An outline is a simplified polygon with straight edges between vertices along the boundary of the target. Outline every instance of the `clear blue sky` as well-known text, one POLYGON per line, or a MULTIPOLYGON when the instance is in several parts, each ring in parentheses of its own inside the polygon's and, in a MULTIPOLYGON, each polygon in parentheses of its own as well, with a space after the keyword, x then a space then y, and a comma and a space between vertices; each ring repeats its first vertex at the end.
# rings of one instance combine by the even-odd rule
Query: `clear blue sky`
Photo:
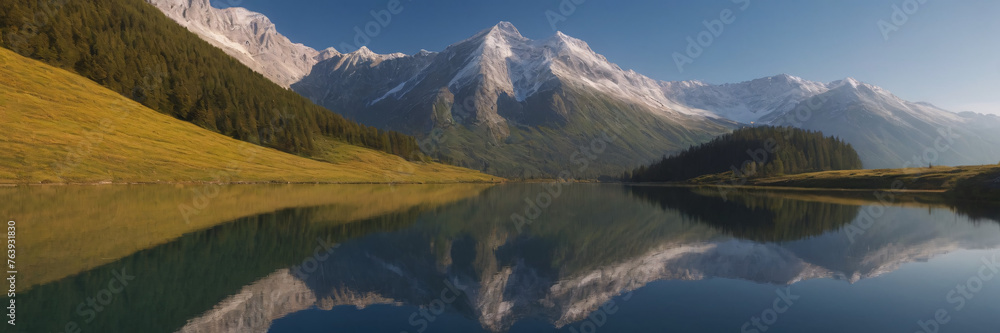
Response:
MULTIPOLYGON (((823 82, 851 77, 886 88, 905 99, 930 102, 954 111, 1000 112, 1000 0, 928 0, 885 40, 877 23, 881 20, 892 23, 893 5, 902 6, 906 0, 751 0, 746 10, 739 10, 743 0, 642 0, 636 1, 584 0, 556 29, 588 42, 593 49, 618 65, 660 80, 700 80, 712 83, 736 82, 783 73, 823 82), (704 30, 703 21, 718 19, 723 9, 734 10, 735 21, 680 73, 671 54, 685 51, 689 38, 704 30)), ((377 53, 403 52, 411 54, 423 49, 438 51, 500 21, 510 21, 528 38, 544 38, 554 34, 545 11, 559 12, 559 3, 582 0, 519 0, 497 1, 475 0, 401 0, 402 10, 366 45, 377 53)), ((355 26, 362 27, 373 19, 368 12, 385 10, 389 0, 212 0, 216 7, 239 6, 267 14, 278 27, 278 31, 292 39, 318 49, 354 42, 355 26)))

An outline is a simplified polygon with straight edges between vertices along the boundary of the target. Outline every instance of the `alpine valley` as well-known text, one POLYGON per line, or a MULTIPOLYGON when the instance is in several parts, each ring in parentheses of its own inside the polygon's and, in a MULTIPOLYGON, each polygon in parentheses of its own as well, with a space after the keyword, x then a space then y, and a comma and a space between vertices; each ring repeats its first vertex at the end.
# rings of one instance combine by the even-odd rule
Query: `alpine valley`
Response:
POLYGON ((587 177, 618 175, 620 171, 659 159, 742 126, 755 125, 794 126, 838 137, 855 147, 866 168, 890 168, 941 165, 994 164, 1000 159, 1000 120, 997 116, 944 110, 928 103, 906 101, 879 87, 849 78, 829 83, 813 82, 786 74, 738 83, 717 85, 696 81, 662 82, 614 65, 583 41, 560 33, 538 41, 523 37, 515 26, 505 21, 436 52, 377 54, 364 47, 346 54, 331 48, 321 51, 288 41, 264 15, 239 8, 216 9, 206 0, 147 0, 173 19, 275 83, 290 88, 318 104, 362 124, 417 136, 425 153, 451 163, 502 176, 561 176, 587 177))

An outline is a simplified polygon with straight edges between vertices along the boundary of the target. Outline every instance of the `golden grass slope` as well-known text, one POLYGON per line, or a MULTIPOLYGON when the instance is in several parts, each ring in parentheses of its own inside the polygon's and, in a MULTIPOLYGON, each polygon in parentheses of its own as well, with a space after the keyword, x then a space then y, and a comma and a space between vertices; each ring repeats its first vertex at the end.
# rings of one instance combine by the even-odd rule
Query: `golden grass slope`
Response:
POLYGON ((239 141, 154 111, 70 72, 55 68, 0 48, 0 145, 0 183, 201 182, 231 181, 262 182, 388 183, 393 182, 498 182, 499 178, 462 168, 432 163, 412 163, 396 156, 337 142, 325 142, 326 151, 316 160, 289 154, 239 141))

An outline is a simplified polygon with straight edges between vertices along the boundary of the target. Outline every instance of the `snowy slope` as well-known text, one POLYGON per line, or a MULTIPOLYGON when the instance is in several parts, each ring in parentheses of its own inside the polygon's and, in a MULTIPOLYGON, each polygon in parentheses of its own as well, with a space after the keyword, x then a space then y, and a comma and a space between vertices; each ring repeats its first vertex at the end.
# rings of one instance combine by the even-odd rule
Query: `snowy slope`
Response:
POLYGON ((918 103, 906 101, 879 87, 849 78, 827 84, 828 90, 802 102, 792 110, 773 113, 760 119, 762 123, 796 127, 821 131, 825 134, 837 136, 852 144, 861 156, 866 168, 920 167, 930 165, 957 165, 994 164, 1000 157, 1000 119, 994 116, 970 115, 965 116, 944 110, 927 103, 918 103))
POLYGON ((725 118, 744 123, 756 122, 769 114, 787 112, 806 99, 829 90, 828 85, 821 83, 809 81, 797 77, 786 75, 779 75, 740 83, 717 85, 711 85, 696 81, 662 82, 663 92, 668 98, 688 107, 706 110, 725 118))

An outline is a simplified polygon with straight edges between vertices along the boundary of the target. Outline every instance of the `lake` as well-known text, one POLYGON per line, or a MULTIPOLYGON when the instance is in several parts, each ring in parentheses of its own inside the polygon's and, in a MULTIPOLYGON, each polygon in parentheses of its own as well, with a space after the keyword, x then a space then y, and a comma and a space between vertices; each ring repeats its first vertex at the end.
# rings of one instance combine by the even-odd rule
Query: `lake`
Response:
POLYGON ((496 185, 316 185, 58 186, 0 188, 0 211, 18 222, 19 265, 16 332, 702 332, 996 332, 1000 324, 1000 209, 974 204, 949 205, 918 197, 881 202, 871 193, 829 195, 765 191, 724 193, 710 188, 635 187, 607 184, 516 184, 496 185))

